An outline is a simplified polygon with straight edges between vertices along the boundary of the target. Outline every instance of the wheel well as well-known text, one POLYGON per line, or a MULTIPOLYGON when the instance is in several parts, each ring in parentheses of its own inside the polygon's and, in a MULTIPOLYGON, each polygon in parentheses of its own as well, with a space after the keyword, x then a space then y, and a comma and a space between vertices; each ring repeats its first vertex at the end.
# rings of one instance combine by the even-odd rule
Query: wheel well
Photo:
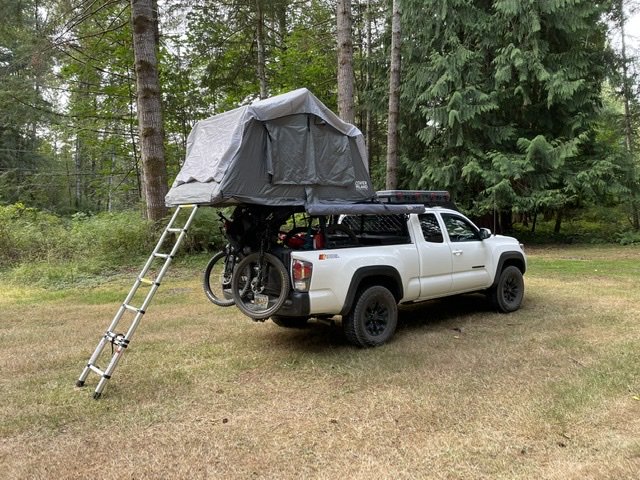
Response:
POLYGON ((400 274, 392 267, 373 266, 369 267, 365 267, 357 271, 352 279, 343 307, 340 314, 345 316, 351 309, 359 292, 369 287, 378 285, 386 288, 392 293, 397 303, 401 300, 404 294, 400 274))
POLYGON ((526 270, 526 266, 523 255, 517 252, 508 252, 502 254, 499 261, 493 283, 490 288, 494 288, 496 287, 502 271, 509 266, 514 266, 520 270, 523 275, 526 270))
POLYGON ((516 258, 508 258, 503 264, 501 270, 503 270, 509 266, 514 266, 518 268, 524 275, 525 271, 525 265, 522 259, 516 258))
POLYGON ((359 283, 357 290, 359 292, 364 290, 372 286, 382 286, 388 289, 393 295, 397 302, 399 302, 401 298, 400 289, 396 282, 394 278, 387 276, 380 275, 376 276, 372 276, 366 277, 359 283))

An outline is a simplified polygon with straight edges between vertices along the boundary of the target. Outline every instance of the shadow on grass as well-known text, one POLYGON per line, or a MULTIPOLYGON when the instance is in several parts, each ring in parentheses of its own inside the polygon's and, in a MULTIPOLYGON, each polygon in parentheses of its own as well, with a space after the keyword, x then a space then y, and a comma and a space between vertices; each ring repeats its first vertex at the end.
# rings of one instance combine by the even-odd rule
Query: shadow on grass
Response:
MULTIPOLYGON (((465 328, 475 315, 498 314, 483 294, 467 294, 428 301, 411 305, 404 305, 399 308, 396 336, 408 334, 417 331, 438 331, 465 328)), ((342 331, 341 318, 337 316, 327 320, 317 319, 312 319, 305 328, 293 328, 289 329, 269 325, 270 329, 266 337, 272 347, 311 353, 321 353, 325 350, 343 350, 356 349, 346 339, 342 331)))
POLYGON ((429 328, 437 331, 444 329, 460 328, 465 325, 477 314, 496 313, 495 309, 483 294, 466 294, 429 301, 400 307, 399 312, 398 330, 404 330, 408 331, 429 328))

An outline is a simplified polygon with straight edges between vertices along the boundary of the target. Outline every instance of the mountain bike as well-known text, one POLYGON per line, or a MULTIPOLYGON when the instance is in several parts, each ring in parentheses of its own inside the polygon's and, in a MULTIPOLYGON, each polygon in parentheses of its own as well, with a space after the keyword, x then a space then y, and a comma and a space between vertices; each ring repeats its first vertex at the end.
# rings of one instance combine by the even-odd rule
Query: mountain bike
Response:
MULTIPOLYGON (((231 289, 231 283, 233 272, 236 266, 244 256, 237 242, 230 239, 223 249, 216 253, 209 261, 204 271, 203 278, 203 288, 206 295, 209 300, 216 305, 223 307, 227 307, 233 305, 234 301, 231 289)), ((221 224, 220 230, 228 239, 233 230, 232 221, 227 218, 220 212, 218 212, 221 224)))
POLYGON ((263 218, 259 249, 245 256, 236 266, 231 279, 231 293, 236 306, 246 315, 255 320, 262 320, 266 319, 279 310, 287 299, 290 286, 289 275, 283 263, 273 253, 269 253, 278 234, 277 227, 283 223, 272 211, 263 218))

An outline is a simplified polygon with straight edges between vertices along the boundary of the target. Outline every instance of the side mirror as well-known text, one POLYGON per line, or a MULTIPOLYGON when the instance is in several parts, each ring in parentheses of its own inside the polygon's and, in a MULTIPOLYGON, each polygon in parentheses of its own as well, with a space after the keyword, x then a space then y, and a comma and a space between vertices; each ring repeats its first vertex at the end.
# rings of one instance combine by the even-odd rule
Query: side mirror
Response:
POLYGON ((481 240, 484 240, 490 238, 492 235, 492 233, 490 229, 486 228, 481 228, 479 234, 480 232, 480 236, 481 240))

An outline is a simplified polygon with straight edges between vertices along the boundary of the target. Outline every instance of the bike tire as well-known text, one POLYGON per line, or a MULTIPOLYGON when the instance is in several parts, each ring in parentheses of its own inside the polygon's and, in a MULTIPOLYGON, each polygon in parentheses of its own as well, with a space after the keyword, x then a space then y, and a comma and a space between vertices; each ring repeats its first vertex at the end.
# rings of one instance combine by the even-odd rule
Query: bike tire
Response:
POLYGON ((226 263, 228 254, 224 251, 220 251, 211 258, 204 271, 203 276, 203 289, 208 299, 217 306, 224 307, 228 307, 235 304, 232 293, 232 281, 233 268, 228 268, 226 263))
POLYGON ((274 254, 254 252, 242 259, 237 265, 234 271, 231 284, 233 299, 237 307, 247 316, 255 320, 263 320, 268 318, 279 310, 286 301, 290 285, 288 272, 282 262, 274 254))

